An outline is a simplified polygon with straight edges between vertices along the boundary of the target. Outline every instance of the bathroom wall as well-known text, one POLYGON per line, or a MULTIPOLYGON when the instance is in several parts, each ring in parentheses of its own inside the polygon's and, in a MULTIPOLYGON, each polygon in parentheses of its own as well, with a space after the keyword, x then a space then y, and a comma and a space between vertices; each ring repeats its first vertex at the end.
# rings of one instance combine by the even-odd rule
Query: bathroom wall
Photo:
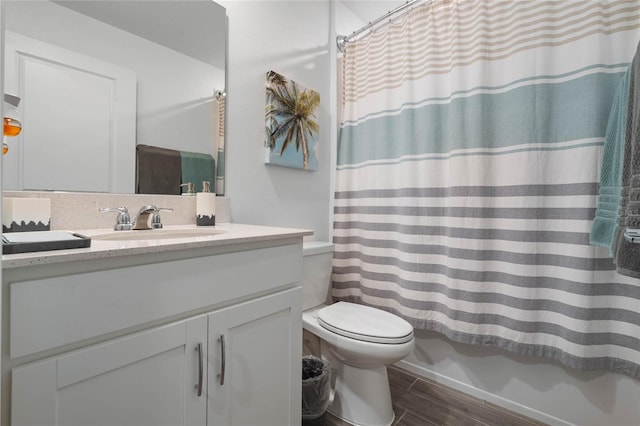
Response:
POLYGON ((335 41, 330 32, 331 1, 219 1, 227 10, 229 25, 227 90, 228 94, 227 155, 227 187, 231 202, 231 215, 234 222, 314 229, 314 239, 325 240, 329 239, 330 219, 330 202, 331 146, 335 144, 336 134, 332 111, 336 105, 333 76, 335 41), (305 171, 264 164, 265 73, 271 70, 276 71, 308 88, 316 90, 321 96, 319 116, 320 134, 318 171, 305 171))
MULTIPOLYGON (((640 405, 637 400, 640 393, 640 382, 622 375, 599 372, 585 372, 569 369, 543 359, 517 356, 499 349, 454 343, 433 332, 418 330, 416 334, 416 346, 412 354, 397 365, 415 373, 513 410, 552 424, 564 425, 568 424, 602 426, 640 426, 640 405)), ((348 34, 366 24, 338 1, 335 23, 336 33, 348 34)))

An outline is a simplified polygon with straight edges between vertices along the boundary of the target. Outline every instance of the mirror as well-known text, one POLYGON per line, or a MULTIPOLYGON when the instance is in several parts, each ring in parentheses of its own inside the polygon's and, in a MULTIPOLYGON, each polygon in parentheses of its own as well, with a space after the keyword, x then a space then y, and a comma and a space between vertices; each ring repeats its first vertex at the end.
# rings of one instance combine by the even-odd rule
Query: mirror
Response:
POLYGON ((136 145, 146 145, 183 152, 212 154, 217 168, 215 188, 218 194, 224 194, 224 116, 227 24, 225 8, 210 0, 74 0, 68 1, 14 0, 4 2, 5 58, 5 92, 22 98, 18 110, 23 129, 19 136, 4 139, 10 150, 3 157, 3 185, 5 190, 50 190, 91 192, 136 193, 136 145))

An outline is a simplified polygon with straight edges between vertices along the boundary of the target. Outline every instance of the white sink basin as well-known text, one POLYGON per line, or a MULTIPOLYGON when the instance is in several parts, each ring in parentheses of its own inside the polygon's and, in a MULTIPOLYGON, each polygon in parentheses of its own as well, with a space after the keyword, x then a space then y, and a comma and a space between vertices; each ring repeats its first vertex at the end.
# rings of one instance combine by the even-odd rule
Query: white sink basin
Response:
POLYGON ((178 239, 215 236, 225 232, 224 230, 202 228, 204 229, 164 229, 142 230, 118 231, 102 234, 94 235, 90 238, 94 240, 111 241, 137 241, 174 239, 178 239))

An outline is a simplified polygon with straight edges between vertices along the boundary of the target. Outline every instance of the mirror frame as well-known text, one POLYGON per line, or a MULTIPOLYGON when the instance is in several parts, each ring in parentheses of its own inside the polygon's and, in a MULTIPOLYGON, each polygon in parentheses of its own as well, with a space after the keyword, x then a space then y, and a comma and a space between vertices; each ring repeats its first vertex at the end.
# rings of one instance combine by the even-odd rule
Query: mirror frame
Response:
MULTIPOLYGON (((220 68, 224 74, 224 87, 218 87, 212 88, 212 91, 226 93, 226 89, 228 82, 228 17, 225 8, 212 0, 199 0, 201 1, 214 4, 222 12, 223 32, 224 38, 221 44, 224 54, 224 68, 220 68)), ((57 3, 64 7, 61 3, 70 3, 76 5, 82 3, 91 3, 118 4, 122 5, 124 2, 121 1, 115 2, 108 0, 90 0, 85 2, 71 1, 61 1, 51 0, 51 3, 57 3)), ((224 178, 227 177, 222 173, 222 184, 216 183, 216 192, 220 195, 225 195, 226 191, 224 178)), ((3 45, 5 42, 4 31, 10 29, 4 22, 7 16, 5 8, 5 1, 2 5, 3 11, 3 24, 2 30, 3 32, 2 39, 3 45)), ((226 155, 223 150, 222 156, 217 162, 216 170, 220 168, 224 169, 226 161, 226 155)), ((228 114, 225 114, 223 123, 225 130, 227 126, 228 114)), ((184 0, 171 2, 174 3, 183 3, 184 0)), ((42 3, 42 0, 37 0, 32 3, 42 3)), ((212 141, 214 144, 213 149, 215 153, 216 142, 212 141)), ((144 143, 136 138, 136 143, 144 143)), ((118 26, 115 27, 131 33, 118 26)), ((111 23, 105 22, 105 24, 114 26, 111 23)), ((197 3, 197 1, 189 1, 189 3, 197 3)), ((149 3, 145 1, 136 3, 149 3)), ((167 3, 165 0, 160 3, 167 3)), ((32 191, 38 191, 36 188, 32 191)), ((91 16, 84 14, 86 16, 91 16)))

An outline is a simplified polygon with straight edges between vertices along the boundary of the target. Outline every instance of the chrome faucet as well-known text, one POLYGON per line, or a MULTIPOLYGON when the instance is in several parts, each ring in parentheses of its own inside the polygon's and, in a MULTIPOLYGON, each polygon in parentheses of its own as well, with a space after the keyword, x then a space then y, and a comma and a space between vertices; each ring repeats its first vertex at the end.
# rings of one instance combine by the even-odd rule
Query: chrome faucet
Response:
POLYGON ((166 211, 173 212, 173 209, 165 208, 159 208, 153 205, 146 205, 141 208, 138 212, 134 221, 133 226, 133 230, 159 229, 163 227, 160 216, 159 211, 166 211))
POLYGON ((109 212, 113 212, 118 213, 117 220, 116 218, 116 223, 114 226, 114 230, 118 231, 127 230, 132 230, 132 225, 130 221, 130 217, 128 211, 126 207, 119 207, 117 208, 100 208, 99 211, 105 213, 109 212))

